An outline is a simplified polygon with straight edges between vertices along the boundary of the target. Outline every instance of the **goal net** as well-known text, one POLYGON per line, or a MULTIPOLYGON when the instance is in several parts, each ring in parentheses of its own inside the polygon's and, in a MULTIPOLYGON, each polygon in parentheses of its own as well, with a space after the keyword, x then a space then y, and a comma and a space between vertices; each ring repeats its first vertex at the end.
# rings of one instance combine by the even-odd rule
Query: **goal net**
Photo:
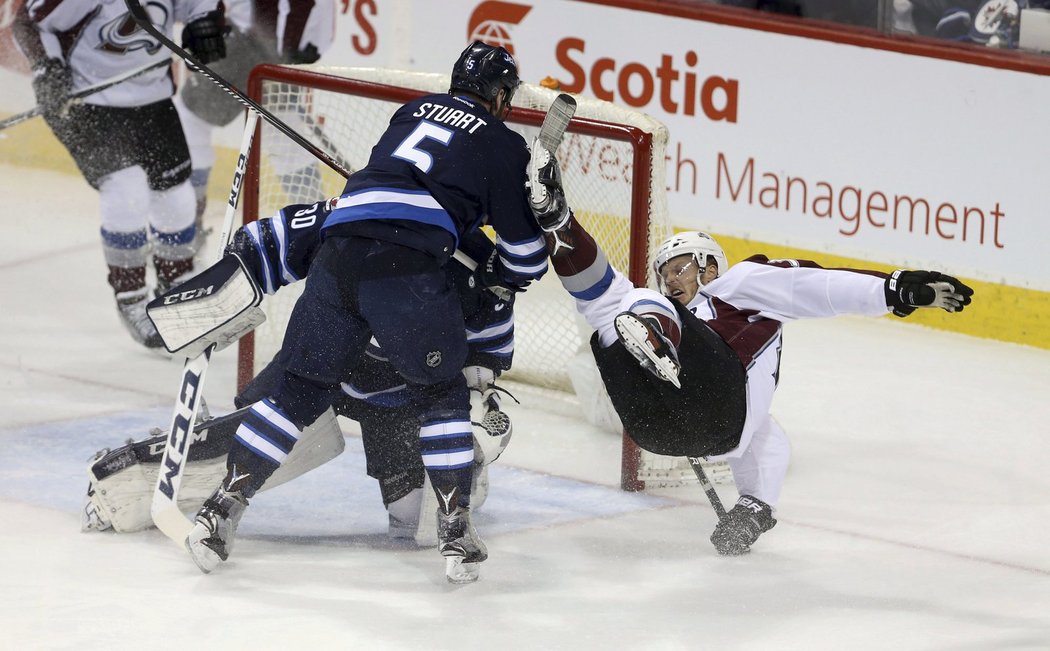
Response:
MULTIPOLYGON (((636 285, 649 285, 648 262, 651 252, 671 233, 665 191, 666 127, 646 115, 598 100, 577 97, 577 113, 558 152, 566 194, 578 220, 594 235, 614 266, 625 271, 636 285)), ((412 98, 449 89, 449 75, 368 68, 344 68, 324 66, 258 66, 252 74, 248 90, 253 99, 351 171, 362 168, 396 108, 412 98)), ((578 314, 573 302, 552 271, 517 298, 515 305, 515 350, 512 369, 502 377, 551 390, 576 393, 590 420, 621 432, 588 350, 590 329, 578 314)), ((271 126, 264 122, 250 158, 244 196, 244 221, 271 215, 285 205, 315 201, 340 194, 345 180, 271 126)), ((268 321, 240 342, 238 383, 242 386, 272 358, 279 348, 291 309, 302 288, 292 285, 263 301, 268 321)), ((623 488, 631 490, 696 480, 685 461, 643 453, 625 435, 622 476, 623 488)), ((517 93, 507 124, 531 143, 557 91, 524 83, 517 93)))

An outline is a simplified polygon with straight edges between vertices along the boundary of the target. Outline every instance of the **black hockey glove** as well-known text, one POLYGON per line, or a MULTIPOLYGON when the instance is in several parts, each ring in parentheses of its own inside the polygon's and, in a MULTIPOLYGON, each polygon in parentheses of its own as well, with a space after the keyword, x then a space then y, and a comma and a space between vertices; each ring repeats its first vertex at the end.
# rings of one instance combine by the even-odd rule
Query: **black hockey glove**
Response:
POLYGON ((182 32, 182 46, 191 52, 201 63, 206 64, 225 58, 226 54, 225 36, 230 30, 226 23, 222 8, 210 12, 186 24, 182 32))
POLYGON ((971 303, 973 289, 953 277, 934 271, 921 271, 897 270, 886 280, 885 287, 887 306, 891 308, 895 315, 902 318, 911 314, 917 307, 940 308, 950 312, 958 312, 971 303))
POLYGON ((570 218, 570 212, 561 182, 560 166, 553 154, 540 144, 538 137, 534 142, 528 170, 529 179, 527 184, 531 209, 538 224, 544 231, 551 232, 558 230, 567 224, 570 218))
POLYGON ((484 263, 478 265, 473 274, 473 278, 478 286, 486 288, 490 290, 503 300, 512 300, 514 293, 525 291, 530 282, 519 284, 508 282, 504 276, 504 268, 497 249, 493 249, 484 263))
POLYGON ((769 505, 750 495, 741 495, 736 504, 719 522, 710 539, 719 554, 733 556, 747 553, 761 534, 775 526, 776 522, 772 515, 772 510, 769 505))
POLYGON ((58 58, 48 58, 33 68, 32 86, 39 106, 45 117, 52 119, 60 116, 68 101, 72 88, 72 73, 67 64, 58 58))

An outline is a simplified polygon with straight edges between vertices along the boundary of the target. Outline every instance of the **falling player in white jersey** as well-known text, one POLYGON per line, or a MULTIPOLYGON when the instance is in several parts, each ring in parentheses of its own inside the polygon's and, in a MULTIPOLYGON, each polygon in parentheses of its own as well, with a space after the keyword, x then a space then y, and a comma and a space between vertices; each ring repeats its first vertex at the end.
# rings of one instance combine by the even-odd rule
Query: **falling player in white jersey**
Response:
POLYGON ((553 267, 566 290, 576 298, 577 308, 595 330, 590 345, 611 400, 627 431, 639 446, 653 453, 728 461, 740 496, 736 504, 719 522, 710 539, 721 555, 745 554, 761 534, 776 525, 774 516, 789 461, 790 447, 785 433, 769 413, 779 377, 783 324, 796 319, 826 317, 845 314, 909 316, 917 307, 938 308, 957 313, 970 303, 973 290, 955 278, 933 271, 897 271, 891 275, 871 270, 827 269, 806 260, 772 260, 758 254, 730 267, 718 242, 702 232, 682 232, 662 243, 652 264, 663 293, 635 286, 608 262, 605 254, 573 216, 566 203, 554 157, 534 147, 531 177, 539 179, 547 192, 533 193, 533 209, 541 226, 547 232, 553 267), (555 235, 563 245, 555 250, 555 235))
MULTIPOLYGON (((87 97, 81 104, 68 102, 71 93, 165 58, 169 54, 135 22, 123 1, 89 2, 77 0, 28 0, 17 14, 14 30, 19 45, 33 68, 33 88, 48 125, 70 153, 87 182, 99 192, 103 249, 120 317, 135 340, 152 349, 163 345, 144 311, 148 293, 146 275, 151 247, 158 285, 162 290, 193 269, 195 230, 189 154, 178 116, 171 101, 174 88, 170 66, 157 68, 87 97)), ((183 22, 182 42, 203 61, 213 61, 224 56, 224 20, 221 0, 155 0, 148 3, 151 16, 170 35, 176 22, 183 22)))
MULTIPOLYGON (((246 88, 250 70, 261 63, 314 64, 335 40, 335 0, 224 0, 227 19, 233 28, 226 40, 227 57, 211 66, 212 70, 238 88, 246 88)), ((191 180, 196 198, 196 220, 199 229, 207 201, 207 186, 216 155, 211 140, 214 128, 229 124, 244 113, 244 107, 220 87, 201 75, 190 72, 175 99, 189 147, 193 166, 191 180)), ((313 158, 305 151, 298 151, 292 162, 282 162, 281 174, 309 175, 308 179, 298 177, 295 187, 308 187, 311 193, 300 192, 289 197, 289 203, 307 203, 320 199, 320 176, 313 158)), ((300 120, 299 115, 282 113, 278 117, 295 128, 300 120)), ((303 125, 307 133, 310 125, 303 125)))

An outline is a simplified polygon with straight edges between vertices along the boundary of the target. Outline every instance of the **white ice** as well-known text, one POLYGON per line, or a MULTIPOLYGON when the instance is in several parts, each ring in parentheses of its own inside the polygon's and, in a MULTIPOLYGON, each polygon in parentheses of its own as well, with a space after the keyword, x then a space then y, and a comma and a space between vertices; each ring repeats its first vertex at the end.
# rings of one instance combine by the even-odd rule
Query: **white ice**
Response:
MULTIPOLYGON (((385 517, 373 482, 364 477, 360 445, 350 426, 347 452, 332 464, 253 501, 231 561, 210 576, 201 575, 183 551, 155 531, 128 535, 80 534, 78 513, 86 483, 86 460, 95 450, 168 424, 180 366, 135 346, 117 321, 98 239, 97 197, 82 180, 55 173, 0 167, 4 238, 0 252, 0 400, 0 648, 7 649, 582 649, 1050 649, 1050 352, 931 330, 896 320, 842 319, 791 324, 786 330, 782 385, 773 410, 793 442, 793 458, 776 525, 745 558, 720 558, 707 540, 716 518, 697 487, 652 496, 618 491, 619 441, 578 421, 573 406, 519 389, 513 443, 492 472, 492 496, 477 521, 491 553, 478 584, 450 587, 436 552, 385 543, 385 517)), ((233 349, 218 354, 209 372, 207 393, 215 412, 229 408, 234 386, 233 349)), ((736 499, 731 487, 722 486, 723 501, 736 499)))

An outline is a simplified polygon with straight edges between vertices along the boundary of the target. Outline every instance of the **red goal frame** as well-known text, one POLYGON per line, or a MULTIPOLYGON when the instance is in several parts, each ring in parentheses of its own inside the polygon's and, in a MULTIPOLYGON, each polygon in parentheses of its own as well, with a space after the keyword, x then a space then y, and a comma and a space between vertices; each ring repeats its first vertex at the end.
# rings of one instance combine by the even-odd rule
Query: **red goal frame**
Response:
MULTIPOLYGON (((633 186, 631 190, 629 262, 628 277, 636 286, 643 287, 647 285, 652 139, 652 135, 639 128, 584 118, 574 118, 568 128, 569 132, 627 142, 633 147, 633 186)), ((429 93, 420 90, 363 81, 312 71, 264 63, 254 68, 249 78, 247 93, 256 102, 262 102, 264 85, 269 82, 288 83, 338 93, 352 94, 374 99, 404 103, 429 93)), ((243 194, 243 224, 259 219, 260 173, 260 151, 265 145, 261 125, 256 130, 254 145, 250 153, 243 194)), ((635 491, 644 489, 644 483, 638 479, 640 451, 625 431, 623 436, 621 478, 621 486, 624 490, 635 491)), ((238 392, 250 381, 254 372, 254 333, 248 333, 239 341, 237 380, 238 392)), ((543 111, 516 107, 508 118, 508 122, 540 127, 545 115, 543 111)))

